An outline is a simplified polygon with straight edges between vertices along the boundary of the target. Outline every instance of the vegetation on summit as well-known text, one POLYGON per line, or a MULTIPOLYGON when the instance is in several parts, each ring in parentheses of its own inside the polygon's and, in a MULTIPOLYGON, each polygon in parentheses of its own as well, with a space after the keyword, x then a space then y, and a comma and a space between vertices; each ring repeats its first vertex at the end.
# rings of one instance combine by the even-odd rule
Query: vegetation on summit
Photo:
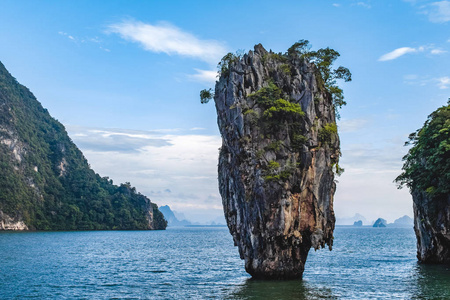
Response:
POLYGON ((415 132, 410 134, 408 140, 404 145, 413 145, 403 159, 404 163, 402 170, 404 171, 394 180, 398 183, 399 187, 406 186, 412 191, 424 191, 432 198, 450 194, 450 98, 448 104, 439 108, 428 116, 427 120, 422 127, 415 132))
MULTIPOLYGON (((341 79, 347 82, 352 80, 351 73, 348 68, 341 66, 335 69, 331 68, 333 64, 340 55, 337 51, 328 47, 320 49, 316 51, 311 51, 311 46, 308 40, 300 40, 292 45, 285 53, 272 53, 271 56, 276 59, 286 63, 282 65, 284 73, 289 74, 290 68, 287 62, 302 59, 314 64, 318 70, 316 74, 320 86, 325 89, 331 95, 337 118, 340 118, 339 109, 346 104, 344 99, 343 90, 337 84, 337 80, 341 79)), ((218 65, 218 71, 219 75, 223 74, 228 75, 232 64, 238 61, 242 56, 242 50, 235 54, 231 53, 226 54, 221 60, 218 65)), ((201 104, 208 103, 214 96, 214 92, 210 89, 205 89, 200 91, 201 104)))

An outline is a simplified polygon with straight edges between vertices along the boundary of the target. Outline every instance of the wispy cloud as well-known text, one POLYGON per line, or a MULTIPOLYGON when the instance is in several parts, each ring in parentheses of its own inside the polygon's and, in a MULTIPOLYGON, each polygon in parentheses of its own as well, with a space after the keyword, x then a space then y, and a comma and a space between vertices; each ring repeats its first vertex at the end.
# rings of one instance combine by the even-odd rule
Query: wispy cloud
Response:
POLYGON ((447 53, 447 52, 446 50, 438 49, 432 49, 430 52, 431 54, 436 55, 447 53))
POLYGON ((370 4, 365 2, 360 1, 355 4, 358 6, 363 7, 367 9, 370 9, 371 7, 371 5, 370 4))
POLYGON ((446 0, 442 1, 416 0, 404 0, 402 1, 407 2, 416 7, 420 13, 428 16, 429 21, 436 23, 445 23, 450 21, 450 1, 446 0))
POLYGON ((59 31, 58 34, 59 34, 66 37, 71 40, 74 41, 76 40, 73 36, 65 32, 61 31, 59 31))
POLYGON ((429 5, 428 8, 425 13, 428 15, 430 21, 436 23, 445 23, 449 21, 450 21, 450 1, 437 1, 439 2, 434 2, 429 5))
POLYGON ((170 145, 170 140, 161 137, 161 135, 156 132, 140 131, 117 129, 101 129, 97 128, 75 127, 71 126, 70 130, 74 131, 73 139, 77 141, 77 145, 82 148, 87 150, 105 152, 137 153, 146 147, 162 147, 170 145))
POLYGON ((411 53, 419 52, 424 50, 423 47, 416 48, 406 47, 402 47, 394 50, 381 56, 378 60, 381 61, 387 61, 396 59, 406 54, 411 53))
POLYGON ((427 53, 433 55, 438 55, 442 54, 447 53, 447 51, 440 48, 436 48, 434 44, 427 44, 429 45, 420 46, 415 48, 409 47, 404 47, 398 48, 392 51, 381 56, 378 60, 379 61, 387 61, 396 59, 404 55, 411 53, 418 53, 422 52, 427 53))
POLYGON ((221 42, 214 40, 203 40, 167 22, 162 22, 155 24, 150 24, 137 21, 125 21, 108 26, 108 32, 119 34, 121 38, 140 44, 145 50, 157 53, 165 53, 169 55, 178 55, 190 57, 202 60, 215 65, 226 52, 226 48, 221 42))
POLYGON ((63 31, 59 31, 58 34, 67 38, 72 41, 79 46, 83 44, 88 44, 90 43, 97 44, 99 49, 104 50, 102 51, 110 52, 110 50, 109 49, 102 46, 101 47, 102 41, 97 37, 89 37, 83 38, 77 37, 68 33, 63 31))
POLYGON ((437 78, 439 88, 442 89, 446 89, 450 87, 450 77, 446 76, 445 77, 437 78))
POLYGON ((209 84, 214 84, 217 79, 217 71, 215 70, 207 70, 193 69, 198 73, 194 74, 188 75, 189 78, 196 81, 203 82, 209 84))

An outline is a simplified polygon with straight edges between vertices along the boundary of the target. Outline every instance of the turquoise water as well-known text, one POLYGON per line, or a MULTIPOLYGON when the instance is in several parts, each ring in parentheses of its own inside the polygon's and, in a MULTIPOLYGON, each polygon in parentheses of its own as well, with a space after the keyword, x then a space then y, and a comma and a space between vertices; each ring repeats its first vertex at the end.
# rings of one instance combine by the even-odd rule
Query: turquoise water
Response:
POLYGON ((310 252, 303 281, 264 281, 252 280, 245 271, 227 228, 170 228, 166 231, 124 231, 76 232, 0 233, 0 299, 229 299, 411 299, 450 299, 450 267, 418 265, 415 256, 415 237, 412 229, 398 228, 369 228, 337 227, 335 233, 335 246, 332 252, 325 249, 310 252))

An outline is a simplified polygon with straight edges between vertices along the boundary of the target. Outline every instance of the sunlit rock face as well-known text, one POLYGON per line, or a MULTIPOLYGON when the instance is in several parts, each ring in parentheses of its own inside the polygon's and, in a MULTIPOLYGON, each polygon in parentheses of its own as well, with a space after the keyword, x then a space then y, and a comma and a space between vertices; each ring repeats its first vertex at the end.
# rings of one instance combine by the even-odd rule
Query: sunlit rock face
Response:
POLYGON ((301 278, 310 248, 332 247, 335 218, 333 207, 333 198, 335 191, 334 168, 338 167, 340 151, 335 119, 335 113, 330 94, 326 91, 314 65, 303 59, 289 59, 285 56, 266 51, 260 44, 241 58, 231 61, 227 68, 223 69, 216 85, 214 98, 218 115, 218 124, 223 140, 219 158, 219 186, 228 227, 245 265, 246 271, 256 278, 301 278), (279 102, 277 98, 285 99, 279 102))
POLYGON ((5 214, 0 210, 0 231, 3 230, 28 230, 28 226, 19 218, 14 219, 9 216, 5 214))
POLYGON ((412 194, 413 198, 414 220, 414 227, 417 239, 417 256, 419 261, 426 263, 443 263, 450 264, 450 195, 440 197, 436 199, 431 199, 424 191, 414 191, 412 194))

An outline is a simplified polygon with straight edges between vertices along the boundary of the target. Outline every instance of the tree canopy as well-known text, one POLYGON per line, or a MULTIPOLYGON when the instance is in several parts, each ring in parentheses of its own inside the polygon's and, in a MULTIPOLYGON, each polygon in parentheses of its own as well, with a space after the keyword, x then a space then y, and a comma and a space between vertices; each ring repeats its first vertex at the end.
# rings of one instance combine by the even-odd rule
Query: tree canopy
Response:
POLYGON ((288 49, 287 54, 291 59, 300 58, 305 59, 315 64, 325 87, 327 91, 331 94, 337 117, 340 117, 338 109, 347 104, 344 100, 343 90, 338 86, 336 80, 342 79, 346 82, 352 81, 351 74, 348 68, 341 66, 335 69, 331 69, 334 62, 340 55, 337 51, 328 47, 326 48, 322 48, 316 51, 310 51, 311 47, 308 40, 300 40, 288 49))
POLYGON ((404 163, 402 170, 404 171, 394 180, 398 183, 399 188, 406 186, 412 191, 425 191, 431 198, 450 194, 450 98, 447 105, 439 108, 430 115, 422 128, 409 135, 409 139, 404 145, 413 145, 403 159, 404 163))

